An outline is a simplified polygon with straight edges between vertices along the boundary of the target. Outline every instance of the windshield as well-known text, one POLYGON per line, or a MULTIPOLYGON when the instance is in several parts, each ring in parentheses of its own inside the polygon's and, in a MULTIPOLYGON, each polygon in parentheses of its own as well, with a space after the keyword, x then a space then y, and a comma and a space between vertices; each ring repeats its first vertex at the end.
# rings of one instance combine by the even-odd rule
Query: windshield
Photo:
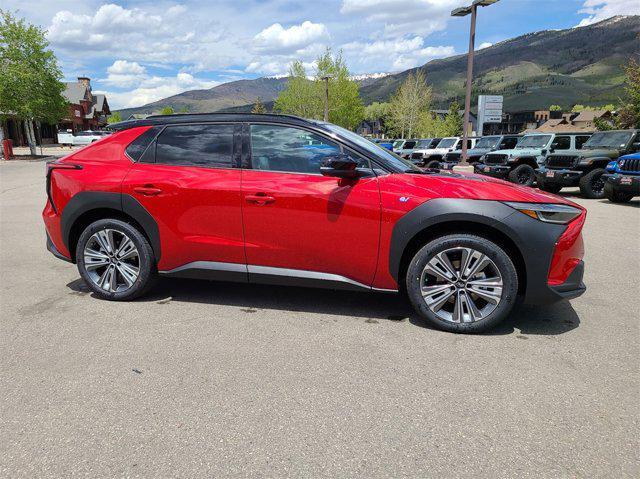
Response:
POLYGON ((424 149, 429 148, 432 142, 432 139, 422 139, 424 140, 419 140, 416 146, 416 148, 420 149, 420 148, 424 149))
POLYGON ((531 135, 529 136, 525 136, 520 140, 516 146, 516 148, 542 148, 546 146, 551 138, 551 135, 531 135))
POLYGON ((484 137, 478 140, 475 146, 475 148, 480 149, 493 149, 497 147, 499 143, 501 137, 497 136, 495 137, 484 137))
POLYGON ((392 146, 394 148, 400 148, 400 147, 404 142, 404 140, 395 140, 392 146))
POLYGON ((453 147, 456 143, 457 142, 457 138, 445 138, 438 143, 437 148, 449 148, 453 147))
POLYGON ((589 140, 583 145, 583 149, 588 148, 625 148, 634 132, 598 132, 593 134, 589 140))
POLYGON ((421 170, 411 163, 406 161, 390 151, 369 141, 357 134, 339 126, 330 123, 318 122, 321 125, 328 130, 351 141, 383 161, 388 163, 395 169, 405 172, 423 172, 421 170))

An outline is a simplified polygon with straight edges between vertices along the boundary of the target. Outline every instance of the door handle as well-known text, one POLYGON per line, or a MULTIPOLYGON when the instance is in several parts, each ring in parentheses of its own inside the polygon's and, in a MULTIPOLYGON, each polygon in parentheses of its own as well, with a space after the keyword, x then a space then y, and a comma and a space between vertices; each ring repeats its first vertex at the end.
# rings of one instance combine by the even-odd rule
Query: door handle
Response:
POLYGON ((144 185, 146 186, 135 187, 133 188, 134 192, 141 194, 145 196, 154 196, 158 195, 162 193, 162 190, 151 185, 144 185))
POLYGON ((245 200, 250 203, 253 203, 262 206, 273 203, 275 202, 275 198, 264 193, 258 193, 254 194, 245 196, 245 200))

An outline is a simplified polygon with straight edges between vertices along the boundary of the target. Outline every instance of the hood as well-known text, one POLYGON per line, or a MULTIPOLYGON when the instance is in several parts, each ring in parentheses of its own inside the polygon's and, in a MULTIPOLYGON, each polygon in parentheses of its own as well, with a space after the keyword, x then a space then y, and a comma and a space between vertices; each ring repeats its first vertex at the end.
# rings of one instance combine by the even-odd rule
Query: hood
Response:
MULTIPOLYGON (((473 155, 475 156, 482 155, 493 152, 493 150, 489 148, 473 148, 468 150, 468 155, 473 155)), ((510 150, 509 150, 507 151, 512 151, 510 150)))
POLYGON ((435 148, 431 149, 417 149, 413 151, 419 153, 428 155, 435 154, 442 154, 450 152, 452 150, 449 148, 435 148))
POLYGON ((511 156, 538 156, 542 154, 542 148, 515 148, 517 149, 499 150, 486 152, 493 154, 500 154, 504 155, 505 154, 511 156))
POLYGON ((618 150, 614 149, 604 149, 586 149, 580 150, 580 156, 585 158, 600 157, 607 157, 613 159, 617 159, 620 154, 618 150))
POLYGON ((483 200, 565 204, 582 209, 580 206, 560 196, 532 188, 518 185, 491 177, 473 174, 455 173, 447 173, 443 172, 439 174, 427 175, 402 174, 392 175, 395 181, 401 181, 405 183, 404 190, 408 196, 413 198, 417 204, 436 198, 461 198, 483 200))

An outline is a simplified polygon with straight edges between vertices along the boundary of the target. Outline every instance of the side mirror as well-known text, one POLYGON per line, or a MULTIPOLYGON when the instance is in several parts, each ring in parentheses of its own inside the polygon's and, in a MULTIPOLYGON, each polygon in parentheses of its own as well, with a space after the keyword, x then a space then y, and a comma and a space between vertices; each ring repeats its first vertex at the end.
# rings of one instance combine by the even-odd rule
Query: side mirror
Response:
POLYGON ((363 176, 363 172, 358 170, 357 171, 358 161, 347 154, 343 153, 329 156, 319 170, 323 176, 328 176, 341 178, 354 179, 363 176))

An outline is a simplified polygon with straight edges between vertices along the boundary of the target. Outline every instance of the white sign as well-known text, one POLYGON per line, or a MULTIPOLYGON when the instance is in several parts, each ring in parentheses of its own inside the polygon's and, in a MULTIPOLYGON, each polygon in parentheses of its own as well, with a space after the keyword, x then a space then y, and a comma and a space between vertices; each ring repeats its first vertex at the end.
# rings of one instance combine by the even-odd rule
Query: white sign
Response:
POLYGON ((482 135, 484 123, 499 123, 502 121, 503 103, 503 96, 499 95, 480 95, 478 98, 478 134, 482 135))

